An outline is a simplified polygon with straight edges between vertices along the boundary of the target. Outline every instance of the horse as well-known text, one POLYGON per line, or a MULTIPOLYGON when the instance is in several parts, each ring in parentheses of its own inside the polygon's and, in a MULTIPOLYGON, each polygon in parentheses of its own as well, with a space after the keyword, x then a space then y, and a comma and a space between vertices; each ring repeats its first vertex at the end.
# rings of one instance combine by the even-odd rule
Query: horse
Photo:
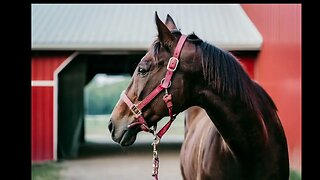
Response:
POLYGON ((280 119, 277 113, 277 108, 272 99, 258 82, 253 81, 248 75, 237 58, 230 53, 202 40, 194 33, 185 36, 176 26, 171 16, 168 14, 165 23, 161 21, 155 11, 155 22, 157 27, 158 35, 135 69, 130 83, 113 109, 108 126, 113 140, 123 146, 130 146, 135 142, 137 134, 142 131, 154 133, 157 122, 166 116, 170 116, 170 121, 160 131, 155 138, 159 141, 174 119, 175 115, 186 110, 185 122, 186 126, 185 137, 180 154, 182 178, 186 180, 210 179, 227 180, 231 179, 252 180, 289 180, 289 163, 287 141, 280 119))

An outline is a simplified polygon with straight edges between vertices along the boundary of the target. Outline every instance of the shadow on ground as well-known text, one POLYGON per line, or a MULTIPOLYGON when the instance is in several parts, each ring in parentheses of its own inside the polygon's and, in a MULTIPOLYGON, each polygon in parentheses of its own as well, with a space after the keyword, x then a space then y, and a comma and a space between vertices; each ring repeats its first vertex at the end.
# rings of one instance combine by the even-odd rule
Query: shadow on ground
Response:
MULTIPOLYGON (((152 154, 152 148, 151 144, 143 143, 136 143, 131 146, 127 147, 122 147, 118 144, 114 143, 105 143, 91 142, 87 142, 83 144, 82 144, 79 149, 79 157, 77 158, 88 158, 100 156, 112 156, 126 154, 138 154, 143 153, 143 154, 147 153, 152 154)), ((158 150, 160 154, 171 152, 180 152, 180 150, 182 143, 172 142, 168 142, 164 143, 160 143, 158 146, 158 150)))

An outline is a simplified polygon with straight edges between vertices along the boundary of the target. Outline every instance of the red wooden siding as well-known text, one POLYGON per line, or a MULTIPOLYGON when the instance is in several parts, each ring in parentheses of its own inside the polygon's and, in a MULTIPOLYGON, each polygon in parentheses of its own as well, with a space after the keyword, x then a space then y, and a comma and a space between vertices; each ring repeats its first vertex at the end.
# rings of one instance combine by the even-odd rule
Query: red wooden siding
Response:
POLYGON ((53 73, 56 68, 68 57, 66 56, 37 56, 32 58, 32 64, 31 62, 32 68, 32 80, 53 80, 54 76, 53 73))
POLYGON ((252 80, 253 78, 254 80, 254 64, 255 58, 253 57, 243 57, 239 56, 241 57, 237 57, 240 61, 243 67, 246 71, 252 80))
MULTIPOLYGON (((53 125, 54 121, 53 117, 54 105, 54 87, 49 85, 42 85, 38 86, 32 86, 31 112, 32 130, 31 138, 32 146, 32 161, 34 162, 38 161, 53 160, 54 158, 54 141, 53 125)), ((54 72, 57 67, 68 57, 66 56, 36 56, 32 58, 32 65, 31 69, 32 75, 32 81, 53 81, 54 77, 54 72)))
POLYGON ((255 79, 264 87, 274 100, 279 110, 279 114, 287 137, 289 149, 290 163, 291 167, 297 170, 301 170, 301 4, 246 4, 242 6, 248 15, 262 35, 264 41, 259 55, 257 58, 255 65, 255 79))
POLYGON ((53 87, 32 87, 32 147, 32 161, 36 161, 51 160, 53 159, 53 103, 53 87))

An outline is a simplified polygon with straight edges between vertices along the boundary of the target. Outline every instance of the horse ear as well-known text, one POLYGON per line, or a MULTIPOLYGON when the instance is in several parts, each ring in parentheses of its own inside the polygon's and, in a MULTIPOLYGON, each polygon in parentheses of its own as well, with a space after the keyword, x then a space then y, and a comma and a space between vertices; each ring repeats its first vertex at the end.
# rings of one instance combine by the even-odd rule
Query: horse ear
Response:
POLYGON ((169 46, 171 46, 174 40, 174 36, 172 35, 170 31, 167 27, 159 18, 157 12, 155 12, 155 19, 158 31, 158 37, 160 41, 161 42, 169 46))
POLYGON ((172 18, 168 13, 167 15, 166 22, 165 23, 168 28, 170 31, 176 29, 177 29, 177 28, 172 18))

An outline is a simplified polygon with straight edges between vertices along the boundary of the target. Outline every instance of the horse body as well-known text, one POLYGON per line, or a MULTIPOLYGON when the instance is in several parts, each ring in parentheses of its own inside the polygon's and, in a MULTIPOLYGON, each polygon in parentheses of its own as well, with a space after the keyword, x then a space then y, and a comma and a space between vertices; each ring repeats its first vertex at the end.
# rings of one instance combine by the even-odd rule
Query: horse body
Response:
MULTIPOLYGON (((236 154, 232 150, 221 135, 216 127, 207 114, 205 110, 199 107, 192 107, 186 110, 185 125, 185 139, 182 145, 180 155, 181 172, 184 180, 203 180, 208 179, 221 180, 244 179, 253 180, 257 179, 261 180, 284 179, 288 179, 288 165, 282 162, 288 162, 287 156, 285 152, 286 147, 279 147, 267 145, 259 151, 255 148, 248 152, 247 157, 242 159, 236 154)), ((274 139, 270 133, 269 134, 269 139, 274 139)), ((278 136, 277 132, 274 136, 278 136)))
POLYGON ((233 55, 199 39, 195 34, 190 34, 182 47, 178 65, 172 70, 175 74, 170 81, 170 85, 165 87, 165 91, 159 91, 146 105, 139 109, 139 104, 148 98, 158 86, 163 86, 163 77, 168 75, 170 60, 182 35, 169 15, 164 25, 156 14, 155 18, 158 31, 158 37, 138 65, 128 87, 124 92, 126 99, 120 98, 112 113, 109 124, 109 128, 113 140, 123 146, 129 146, 135 142, 137 134, 142 130, 155 125, 165 116, 178 113, 187 109, 186 122, 186 135, 181 151, 181 167, 183 178, 187 180, 211 179, 220 180, 236 179, 251 180, 288 180, 289 174, 289 165, 287 144, 285 135, 277 113, 277 108, 268 94, 255 82, 251 80, 238 61, 233 55), (173 105, 168 114, 167 105, 161 98, 169 94, 173 105), (191 106, 199 106, 201 109, 191 106))

